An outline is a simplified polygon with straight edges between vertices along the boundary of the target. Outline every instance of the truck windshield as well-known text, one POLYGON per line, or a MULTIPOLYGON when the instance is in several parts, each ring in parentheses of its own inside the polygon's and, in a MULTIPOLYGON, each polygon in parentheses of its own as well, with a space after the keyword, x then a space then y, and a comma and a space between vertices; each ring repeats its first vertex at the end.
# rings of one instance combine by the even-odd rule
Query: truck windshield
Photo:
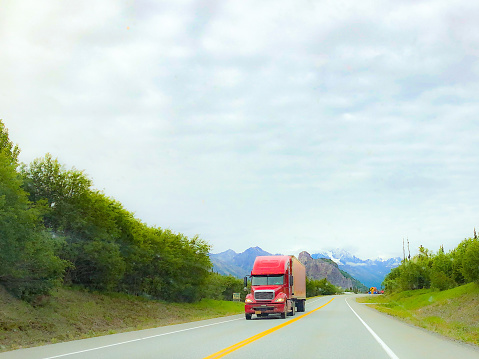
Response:
POLYGON ((284 281, 284 275, 273 275, 271 276, 252 276, 252 286, 265 285, 282 285, 284 281))

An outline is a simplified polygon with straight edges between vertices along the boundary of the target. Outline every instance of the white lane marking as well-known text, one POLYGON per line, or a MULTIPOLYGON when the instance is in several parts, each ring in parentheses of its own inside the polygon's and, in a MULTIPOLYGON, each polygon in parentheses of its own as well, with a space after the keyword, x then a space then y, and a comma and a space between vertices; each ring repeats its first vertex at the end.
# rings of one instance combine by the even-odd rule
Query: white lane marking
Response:
POLYGON ((154 335, 146 337, 116 343, 102 346, 83 350, 69 353, 62 354, 54 356, 42 358, 43 359, 52 359, 57 358, 83 353, 97 350, 116 346, 144 340, 163 336, 192 330, 211 326, 225 323, 245 319, 243 318, 234 319, 210 324, 209 324, 191 328, 184 329, 166 333, 154 335))
POLYGON ((381 346, 386 352, 391 359, 399 359, 396 355, 380 338, 362 319, 353 309, 349 304, 347 300, 348 299, 344 299, 349 307, 357 317, 371 334, 374 338, 381 346))
POLYGON ((323 298, 317 298, 316 300, 310 301, 306 300, 308 301, 305 302, 311 304, 316 302, 320 300, 321 299, 323 298))

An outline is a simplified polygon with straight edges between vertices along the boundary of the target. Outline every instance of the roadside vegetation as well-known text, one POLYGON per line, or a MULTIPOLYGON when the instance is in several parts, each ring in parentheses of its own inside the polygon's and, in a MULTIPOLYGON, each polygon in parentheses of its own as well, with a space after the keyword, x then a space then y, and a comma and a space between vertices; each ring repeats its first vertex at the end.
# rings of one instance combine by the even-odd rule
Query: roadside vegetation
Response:
POLYGON ((237 314, 244 312, 244 303, 206 299, 193 303, 172 303, 119 293, 103 293, 88 291, 82 288, 60 288, 52 292, 51 296, 40 305, 34 306, 13 296, 0 286, 0 352, 22 348, 59 342, 169 325, 237 314))
POLYGON ((479 283, 470 283, 447 290, 441 291, 434 289, 423 289, 402 291, 386 295, 374 295, 366 297, 358 298, 358 302, 374 303, 373 307, 380 311, 396 317, 409 323, 457 340, 463 341, 472 344, 479 345, 479 283))
POLYGON ((306 295, 308 298, 323 295, 330 295, 342 293, 343 291, 342 289, 332 284, 325 278, 319 280, 310 278, 306 278, 306 295))
POLYGON ((473 282, 479 283, 479 240, 474 229, 474 237, 465 239, 454 249, 446 253, 442 247, 435 253, 421 246, 419 248, 419 253, 410 259, 406 258, 402 261, 401 265, 392 269, 390 273, 384 278, 383 285, 387 293, 393 293, 407 290, 424 289, 430 288, 438 290, 445 290, 473 282))
POLYGON ((404 258, 400 266, 392 269, 383 282, 385 288, 386 296, 373 296, 357 299, 362 302, 377 303, 373 306, 378 310, 397 317, 410 323, 455 339, 474 344, 479 346, 479 240, 474 229, 474 237, 465 239, 454 249, 446 253, 442 246, 434 253, 420 245, 418 255, 411 258, 404 258))

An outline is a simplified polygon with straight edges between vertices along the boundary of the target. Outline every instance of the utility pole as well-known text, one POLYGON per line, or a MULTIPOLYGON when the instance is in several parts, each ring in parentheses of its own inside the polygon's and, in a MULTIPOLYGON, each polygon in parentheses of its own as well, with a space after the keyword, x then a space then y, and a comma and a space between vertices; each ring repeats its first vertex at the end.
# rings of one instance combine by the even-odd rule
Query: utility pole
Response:
POLYGON ((409 241, 407 237, 408 251, 408 260, 412 259, 411 258, 410 251, 409 241))

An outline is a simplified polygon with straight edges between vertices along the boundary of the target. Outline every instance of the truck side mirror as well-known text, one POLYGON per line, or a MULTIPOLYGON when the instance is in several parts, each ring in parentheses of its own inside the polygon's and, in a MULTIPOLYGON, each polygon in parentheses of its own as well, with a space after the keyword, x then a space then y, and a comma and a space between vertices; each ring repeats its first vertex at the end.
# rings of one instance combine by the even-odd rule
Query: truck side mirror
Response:
POLYGON ((293 286, 294 282, 294 280, 293 275, 290 275, 290 286, 293 286))
POLYGON ((246 275, 244 278, 244 291, 247 291, 248 279, 246 275))

